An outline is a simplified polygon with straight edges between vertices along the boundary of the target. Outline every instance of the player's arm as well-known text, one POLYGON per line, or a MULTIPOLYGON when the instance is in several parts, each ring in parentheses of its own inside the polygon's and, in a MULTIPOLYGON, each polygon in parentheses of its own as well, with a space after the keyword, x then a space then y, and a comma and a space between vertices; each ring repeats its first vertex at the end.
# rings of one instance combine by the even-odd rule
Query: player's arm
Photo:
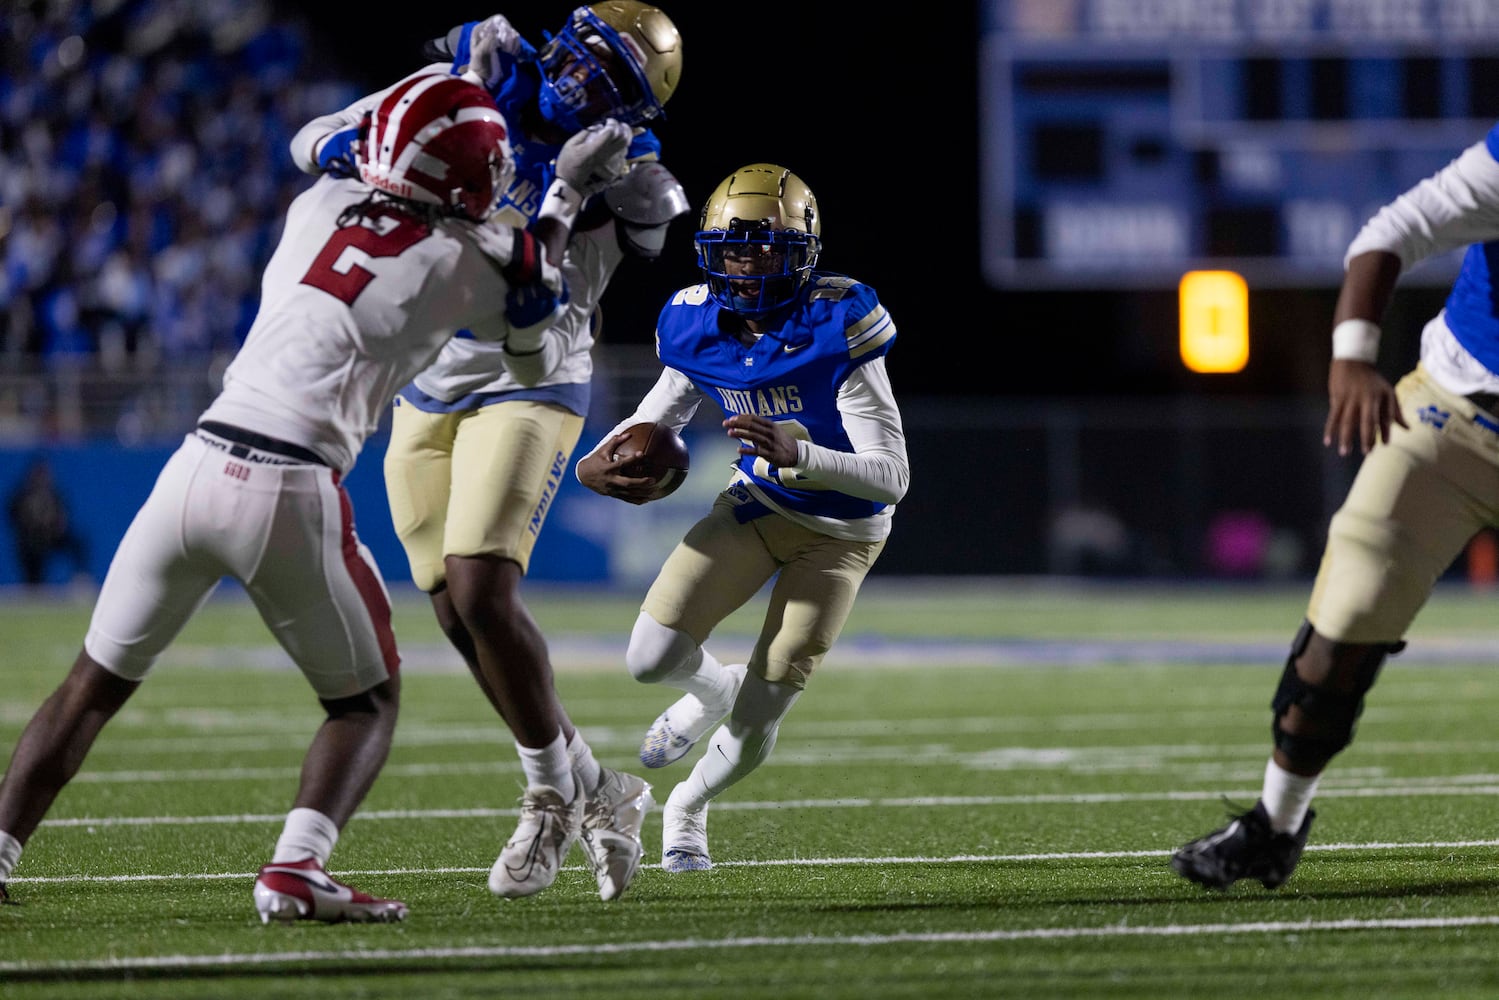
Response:
POLYGON ((531 228, 546 249, 547 258, 554 263, 560 262, 573 227, 578 219, 584 202, 622 177, 625 172, 625 153, 631 138, 631 127, 614 119, 605 119, 571 136, 560 149, 555 162, 554 177, 545 194, 538 217, 531 228))
POLYGON ((575 465, 575 476, 582 485, 597 493, 637 504, 648 502, 656 485, 651 477, 629 477, 621 474, 619 470, 629 463, 633 455, 610 458, 629 437, 623 431, 636 423, 654 422, 663 424, 678 432, 690 421, 704 397, 695 384, 678 370, 666 367, 651 390, 644 396, 630 415, 617 423, 588 454, 584 455, 575 465))
POLYGON ((521 36, 504 15, 495 14, 483 20, 468 22, 455 26, 443 36, 423 43, 423 52, 429 59, 449 61, 451 73, 457 75, 470 71, 477 81, 493 94, 497 94, 505 80, 512 74, 517 62, 534 61, 537 56, 535 48, 521 36))
POLYGON ((836 403, 854 452, 845 452, 792 437, 774 421, 748 414, 736 414, 723 422, 730 435, 741 441, 741 454, 756 454, 771 464, 848 495, 885 503, 898 503, 906 493, 909 480, 909 464, 900 413, 891 388, 883 357, 877 357, 855 369, 840 388, 836 403))
POLYGON ((290 142, 290 151, 293 162, 302 172, 314 175, 328 173, 338 176, 357 176, 352 152, 366 115, 372 112, 387 94, 413 76, 447 72, 446 64, 434 64, 421 69, 386 88, 360 98, 343 109, 314 118, 299 129, 290 142))
POLYGON ((1371 250, 1384 250, 1398 257, 1402 274, 1429 257, 1476 243, 1484 243, 1499 238, 1499 125, 1482 141, 1471 146, 1441 170, 1417 183, 1378 211, 1357 233, 1344 256, 1345 265, 1352 259, 1371 250))
MULTIPOLYGON (((505 315, 509 330, 504 339, 501 354, 505 368, 518 383, 527 387, 536 385, 558 368, 566 355, 566 346, 556 329, 556 323, 565 309, 566 289, 559 295, 545 281, 522 285, 513 285, 507 294, 505 315)), ((551 263, 543 262, 545 267, 552 268, 551 263)))
POLYGON ((1392 422, 1407 427, 1392 386, 1376 367, 1380 320, 1389 304, 1401 271, 1400 258, 1390 251, 1376 249, 1363 252, 1349 259, 1334 314, 1333 349, 1328 378, 1329 409, 1323 436, 1324 446, 1336 446, 1340 455, 1349 455, 1356 439, 1362 452, 1366 454, 1377 441, 1388 441, 1392 422))
MULTIPOLYGON (((567 290, 560 266, 563 251, 578 213, 568 194, 598 188, 623 170, 623 154, 629 140, 629 127, 610 119, 569 137, 558 156, 558 171, 548 196, 562 192, 556 200, 567 203, 558 208, 543 208, 542 218, 526 229, 483 223, 474 228, 477 245, 496 263, 507 286, 504 320, 508 328, 503 338, 503 361, 508 372, 525 387, 537 384, 560 365, 566 350, 554 329, 567 301, 567 290)), ((497 339, 471 327, 470 331, 477 339, 497 339)))
POLYGON ((1407 426, 1391 384, 1376 368, 1381 323, 1401 275, 1431 256, 1499 237, 1499 130, 1496 126, 1483 141, 1468 148, 1444 168, 1415 185, 1378 211, 1360 230, 1345 253, 1345 275, 1334 314, 1332 357, 1328 375, 1329 411, 1323 434, 1324 444, 1347 456, 1356 445, 1366 454, 1377 442, 1388 441, 1392 424, 1407 426))
POLYGON ((492 221, 469 225, 474 244, 485 254, 494 270, 494 279, 504 287, 504 307, 499 313, 471 323, 467 332, 476 340, 501 343, 501 361, 512 376, 525 387, 538 384, 562 362, 566 349, 554 327, 566 308, 568 290, 561 269, 547 259, 541 241, 529 230, 492 221))

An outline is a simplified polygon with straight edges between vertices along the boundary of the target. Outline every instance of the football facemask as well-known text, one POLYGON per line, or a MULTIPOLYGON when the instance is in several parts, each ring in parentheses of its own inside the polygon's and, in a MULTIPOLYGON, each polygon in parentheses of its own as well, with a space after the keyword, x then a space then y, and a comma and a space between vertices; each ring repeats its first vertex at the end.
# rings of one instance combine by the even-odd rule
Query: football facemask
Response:
POLYGON ((820 217, 811 188, 784 167, 762 163, 741 168, 722 181, 706 202, 695 239, 699 267, 703 270, 711 297, 724 309, 749 317, 767 314, 792 302, 809 279, 820 252, 820 217))
POLYGON ((636 127, 663 114, 663 105, 677 86, 681 64, 681 39, 675 27, 661 10, 635 0, 607 0, 574 9, 567 25, 555 35, 549 34, 538 55, 543 75, 537 102, 544 118, 571 133, 610 116, 636 127))
POLYGON ((817 237, 797 230, 772 230, 747 226, 736 218, 729 230, 698 231, 695 238, 699 264, 705 275, 711 297, 724 309, 750 317, 766 314, 792 302, 809 275, 815 261, 817 237))

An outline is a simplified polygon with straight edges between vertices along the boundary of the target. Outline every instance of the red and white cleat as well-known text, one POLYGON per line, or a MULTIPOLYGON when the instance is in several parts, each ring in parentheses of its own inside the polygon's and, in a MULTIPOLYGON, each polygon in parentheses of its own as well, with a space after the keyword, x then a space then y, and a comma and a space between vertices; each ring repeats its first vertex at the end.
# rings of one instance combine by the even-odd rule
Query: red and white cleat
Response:
POLYGON ((327 922, 396 922, 406 919, 407 905, 397 900, 377 898, 334 880, 314 858, 301 861, 265 865, 260 870, 254 886, 254 900, 263 923, 308 920, 327 922))

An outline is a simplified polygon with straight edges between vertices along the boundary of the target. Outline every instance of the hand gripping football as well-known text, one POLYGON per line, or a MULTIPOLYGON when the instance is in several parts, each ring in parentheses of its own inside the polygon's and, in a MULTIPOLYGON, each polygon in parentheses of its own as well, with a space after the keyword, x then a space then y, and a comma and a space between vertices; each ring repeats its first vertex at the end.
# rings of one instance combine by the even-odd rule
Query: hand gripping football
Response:
POLYGON ((689 470, 689 454, 684 440, 669 427, 659 423, 643 422, 627 428, 628 439, 617 448, 611 459, 634 454, 636 458, 621 469, 622 474, 634 477, 649 477, 657 482, 650 500, 660 499, 674 492, 685 480, 689 470))

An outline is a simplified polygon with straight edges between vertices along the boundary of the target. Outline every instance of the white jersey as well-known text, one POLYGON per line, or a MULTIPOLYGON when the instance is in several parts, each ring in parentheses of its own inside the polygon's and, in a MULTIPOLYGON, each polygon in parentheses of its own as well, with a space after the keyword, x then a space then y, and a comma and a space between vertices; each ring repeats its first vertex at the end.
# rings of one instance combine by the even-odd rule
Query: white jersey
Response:
MULTIPOLYGON (((571 235, 561 268, 571 298, 547 337, 558 340, 562 361, 537 383, 535 387, 588 383, 593 373, 592 348, 596 337, 592 319, 601 297, 624 253, 616 236, 614 216, 609 216, 602 225, 571 235)), ((504 366, 501 348, 492 343, 466 337, 450 339, 442 348, 435 361, 414 379, 415 386, 426 394, 447 404, 474 393, 504 393, 526 388, 504 366)))
MULTIPOLYGON (((591 381, 593 369, 592 352, 595 336, 593 315, 605 289, 624 253, 616 236, 613 216, 609 216, 604 223, 586 231, 575 231, 568 242, 562 268, 570 297, 568 307, 547 335, 559 346, 560 360, 537 381, 522 383, 506 366, 501 346, 478 336, 461 336, 447 341, 430 366, 411 382, 434 403, 469 408, 469 395, 507 393, 524 389, 584 385, 591 381)), ((320 144, 333 134, 357 125, 397 84, 361 97, 344 109, 314 118, 300 129, 291 142, 292 157, 299 169, 312 175, 320 172, 318 153, 320 144)), ((529 175, 518 174, 492 221, 522 228, 532 222, 520 206, 536 206, 536 183, 529 175)), ((449 73, 448 63, 431 63, 406 77, 449 73)), ((573 399, 573 394, 561 393, 558 401, 573 399)))
MULTIPOLYGON (((522 331, 505 323, 510 276, 529 287, 543 277, 560 281, 531 235, 506 227, 444 219, 430 222, 371 196, 374 190, 358 180, 325 177, 291 203, 282 237, 264 275, 261 308, 243 347, 226 372, 224 389, 169 461, 112 559, 85 641, 87 652, 106 670, 140 681, 198 606, 226 575, 241 581, 267 623, 322 698, 344 698, 393 676, 399 665, 384 585, 369 552, 356 535, 351 506, 341 482, 397 389, 434 356, 456 329, 463 326, 498 340, 522 331)), ((524 330, 531 343, 559 311, 554 308, 524 330)))
POLYGON ((1458 279, 1443 309, 1425 325, 1421 343, 1421 364, 1446 389, 1458 395, 1499 392, 1499 312, 1493 303, 1489 249, 1499 237, 1499 129, 1497 125, 1484 140, 1469 147, 1445 167, 1415 185, 1385 206, 1361 228, 1345 253, 1345 263, 1368 251, 1384 251, 1399 257, 1402 274, 1429 258, 1465 246, 1469 247, 1458 279))
POLYGON ((441 219, 430 225, 378 202, 374 212, 340 226, 341 215, 370 196, 371 189, 358 180, 323 177, 291 204, 280 243, 265 269, 260 309, 243 346, 225 373, 223 390, 201 418, 241 427, 312 450, 334 468, 347 473, 398 389, 430 362, 460 327, 499 346, 511 331, 504 318, 509 285, 501 268, 515 274, 523 256, 528 268, 544 270, 554 288, 560 286, 559 274, 536 253, 518 254, 519 242, 530 239, 509 226, 441 219))

